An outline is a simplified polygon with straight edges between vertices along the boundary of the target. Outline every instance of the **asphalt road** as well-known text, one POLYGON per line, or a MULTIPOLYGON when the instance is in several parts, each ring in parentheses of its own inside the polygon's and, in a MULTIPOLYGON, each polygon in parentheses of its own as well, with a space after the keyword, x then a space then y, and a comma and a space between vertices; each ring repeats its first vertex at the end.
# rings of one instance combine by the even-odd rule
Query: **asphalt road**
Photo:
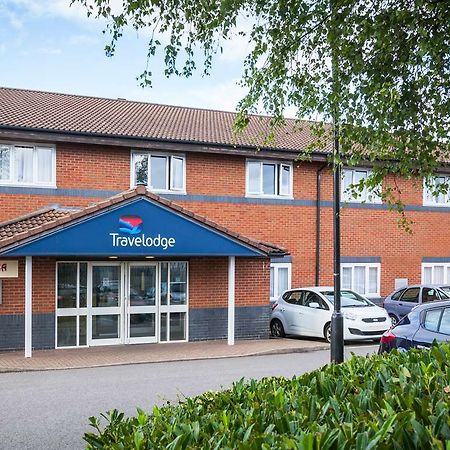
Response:
MULTIPOLYGON (((283 376, 290 377, 319 368, 329 361, 329 351, 209 360, 133 365, 86 369, 0 374, 0 450, 31 449, 35 450, 68 449, 74 450, 84 448, 83 433, 89 430, 88 417, 115 408, 123 411, 128 415, 134 414, 137 406, 149 411, 154 404, 162 404, 165 400, 176 401, 179 397, 196 395, 208 390, 216 390, 229 387, 233 382, 242 378, 261 378, 265 376, 283 376)), ((346 347, 347 356, 351 352, 363 355, 375 351, 377 346, 358 345, 346 347)))

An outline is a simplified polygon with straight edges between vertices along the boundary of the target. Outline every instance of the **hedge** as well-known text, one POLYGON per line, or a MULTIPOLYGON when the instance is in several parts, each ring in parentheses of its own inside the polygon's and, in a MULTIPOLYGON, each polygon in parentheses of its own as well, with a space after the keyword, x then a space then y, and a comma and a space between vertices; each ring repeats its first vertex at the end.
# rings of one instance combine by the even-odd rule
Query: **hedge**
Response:
POLYGON ((291 379, 281 378, 265 378, 259 381, 242 379, 228 390, 217 392, 208 392, 193 398, 187 398, 177 405, 155 406, 150 415, 138 408, 136 417, 127 418, 116 410, 102 415, 103 419, 92 417, 88 420, 96 431, 84 434, 88 449, 256 449, 302 449, 306 450, 347 449, 367 450, 374 449, 429 449, 450 450, 450 346, 446 344, 429 349, 352 358, 341 365, 328 365, 320 369, 291 379), (106 418, 106 426, 100 425, 106 418))

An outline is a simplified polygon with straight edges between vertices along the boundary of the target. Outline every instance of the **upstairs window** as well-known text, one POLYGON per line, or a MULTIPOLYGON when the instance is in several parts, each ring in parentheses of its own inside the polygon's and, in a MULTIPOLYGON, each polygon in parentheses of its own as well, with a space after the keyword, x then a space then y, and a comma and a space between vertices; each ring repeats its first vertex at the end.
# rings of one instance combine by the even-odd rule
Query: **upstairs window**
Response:
POLYGON ((33 186, 52 187, 56 186, 55 161, 55 147, 24 145, 0 144, 0 184, 33 186))
POLYGON ((424 181, 424 193, 423 195, 424 205, 435 206, 450 206, 450 176, 438 175, 432 179, 428 186, 424 181))
POLYGON ((247 173, 246 194, 250 196, 283 197, 292 197, 292 164, 288 163, 279 163, 267 161, 247 161, 247 173))
POLYGON ((132 185, 135 186, 139 184, 143 184, 147 186, 149 190, 159 192, 185 192, 185 156, 149 153, 136 152, 132 154, 132 185))
POLYGON ((366 180, 371 174, 370 170, 357 168, 359 169, 344 169, 342 173, 342 201, 346 202, 369 203, 381 203, 381 199, 379 195, 376 191, 381 191, 381 187, 376 190, 370 190, 365 187, 362 191, 352 188, 352 186, 357 186, 362 180, 366 180))

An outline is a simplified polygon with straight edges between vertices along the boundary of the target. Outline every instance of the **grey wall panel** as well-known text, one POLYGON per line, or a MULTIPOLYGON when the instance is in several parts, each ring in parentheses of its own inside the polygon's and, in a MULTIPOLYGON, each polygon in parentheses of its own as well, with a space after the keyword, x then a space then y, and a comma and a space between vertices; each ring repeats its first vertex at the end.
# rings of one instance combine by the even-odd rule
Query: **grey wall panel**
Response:
MULTIPOLYGON (((24 315, 0 315, 0 350, 20 350, 24 348, 24 315)), ((32 345, 34 349, 43 349, 54 348, 55 344, 55 317, 53 313, 47 314, 34 314, 32 322, 32 345)))
MULTIPOLYGON (((228 312, 227 308, 197 308, 189 310, 189 340, 193 341, 223 339, 227 339, 228 325, 228 312)), ((267 306, 237 307, 235 313, 235 339, 248 339, 269 338, 269 330, 270 305, 267 306)))

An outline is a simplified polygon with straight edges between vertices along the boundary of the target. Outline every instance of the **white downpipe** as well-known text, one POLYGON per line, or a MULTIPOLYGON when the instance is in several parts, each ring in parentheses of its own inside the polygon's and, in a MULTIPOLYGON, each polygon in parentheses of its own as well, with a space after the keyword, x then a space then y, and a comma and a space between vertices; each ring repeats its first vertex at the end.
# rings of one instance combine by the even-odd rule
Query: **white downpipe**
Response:
POLYGON ((234 345, 235 335, 235 257, 231 255, 228 259, 228 345, 234 345))
POLYGON ((25 260, 25 357, 29 359, 32 355, 32 256, 27 256, 25 260))

